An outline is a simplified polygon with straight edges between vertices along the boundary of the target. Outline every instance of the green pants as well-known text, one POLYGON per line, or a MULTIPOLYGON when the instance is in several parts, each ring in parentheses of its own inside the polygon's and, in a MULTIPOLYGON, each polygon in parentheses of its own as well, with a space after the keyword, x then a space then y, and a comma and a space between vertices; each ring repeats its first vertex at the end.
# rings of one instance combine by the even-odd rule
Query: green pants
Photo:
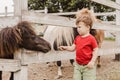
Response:
POLYGON ((95 67, 92 69, 88 69, 85 64, 84 66, 82 65, 77 64, 79 63, 75 63, 74 70, 73 80, 96 80, 96 67, 95 67))

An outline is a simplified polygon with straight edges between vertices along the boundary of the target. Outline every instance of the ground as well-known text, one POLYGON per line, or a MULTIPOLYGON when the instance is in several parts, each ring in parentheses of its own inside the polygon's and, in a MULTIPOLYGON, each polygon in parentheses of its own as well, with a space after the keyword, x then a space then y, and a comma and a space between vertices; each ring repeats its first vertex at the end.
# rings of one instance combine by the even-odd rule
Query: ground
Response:
MULTIPOLYGON (((55 78, 57 75, 57 67, 55 63, 50 63, 51 66, 46 65, 46 63, 34 64, 30 64, 28 67, 28 80, 74 80, 72 79, 73 71, 73 67, 70 63, 69 60, 66 60, 62 61, 63 65, 62 63, 63 67, 62 70, 63 76, 59 79, 55 79, 55 78)), ((120 80, 120 66, 119 68, 120 62, 112 60, 114 59, 114 54, 110 54, 112 55, 107 55, 101 56, 101 64, 102 62, 101 68, 97 68, 97 80, 120 80)), ((102 48, 107 48, 116 46, 114 45, 116 44, 112 41, 104 41, 102 48)), ((9 74, 4 74, 4 78, 5 77, 9 74)), ((6 80, 8 79, 3 79, 6 80)))

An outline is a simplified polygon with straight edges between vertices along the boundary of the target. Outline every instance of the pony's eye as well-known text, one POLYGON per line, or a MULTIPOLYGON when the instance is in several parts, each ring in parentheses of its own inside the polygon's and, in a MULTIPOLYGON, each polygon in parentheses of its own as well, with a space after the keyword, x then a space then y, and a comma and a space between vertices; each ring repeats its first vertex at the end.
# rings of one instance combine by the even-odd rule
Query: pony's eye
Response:
POLYGON ((32 39, 35 39, 35 36, 31 36, 32 39))

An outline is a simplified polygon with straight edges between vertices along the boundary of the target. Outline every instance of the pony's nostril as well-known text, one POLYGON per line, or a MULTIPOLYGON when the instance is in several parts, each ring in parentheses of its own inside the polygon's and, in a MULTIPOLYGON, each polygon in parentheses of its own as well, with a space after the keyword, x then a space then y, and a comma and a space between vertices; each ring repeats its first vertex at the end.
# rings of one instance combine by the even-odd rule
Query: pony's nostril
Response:
POLYGON ((51 45, 49 45, 49 49, 51 50, 51 45))
POLYGON ((51 46, 52 45, 48 44, 49 49, 51 50, 51 46))
POLYGON ((50 50, 48 49, 44 49, 43 52, 46 53, 50 50))

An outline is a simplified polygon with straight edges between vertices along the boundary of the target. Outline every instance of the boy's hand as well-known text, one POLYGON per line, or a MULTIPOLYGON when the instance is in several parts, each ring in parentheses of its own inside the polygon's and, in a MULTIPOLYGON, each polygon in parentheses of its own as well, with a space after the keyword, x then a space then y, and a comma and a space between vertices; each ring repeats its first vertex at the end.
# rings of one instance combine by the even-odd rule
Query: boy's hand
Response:
POLYGON ((95 63, 92 61, 91 61, 87 64, 87 68, 91 69, 94 68, 95 63))
POLYGON ((67 50, 67 46, 61 46, 57 48, 61 49, 59 50, 67 50))

